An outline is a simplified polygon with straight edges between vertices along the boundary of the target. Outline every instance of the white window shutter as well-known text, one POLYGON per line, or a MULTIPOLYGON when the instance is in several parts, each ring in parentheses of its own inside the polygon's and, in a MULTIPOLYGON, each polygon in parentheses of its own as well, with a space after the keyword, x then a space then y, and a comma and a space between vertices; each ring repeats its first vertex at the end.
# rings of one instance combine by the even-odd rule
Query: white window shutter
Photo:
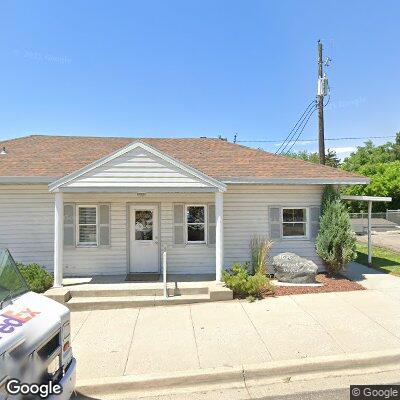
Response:
POLYGON ((184 229, 185 225, 184 212, 184 205, 182 204, 174 204, 173 208, 174 236, 174 244, 184 244, 185 242, 185 238, 184 229))
POLYGON ((65 203, 64 206, 64 225, 63 223, 64 231, 63 235, 64 239, 64 246, 75 246, 75 204, 69 203, 65 203))
POLYGON ((110 219, 110 204, 100 204, 99 207, 99 245, 102 246, 110 246, 111 244, 110 219))
POLYGON ((270 239, 273 240, 280 240, 282 237, 282 231, 281 227, 282 223, 281 218, 281 208, 278 206, 269 206, 269 219, 270 235, 270 239))
POLYGON ((314 206, 310 207, 310 239, 315 239, 318 234, 319 229, 320 211, 320 206, 314 206))
POLYGON ((215 208, 215 204, 209 204, 208 207, 208 214, 207 212, 208 218, 208 230, 207 228, 208 235, 208 239, 207 243, 213 245, 216 243, 216 229, 215 208))

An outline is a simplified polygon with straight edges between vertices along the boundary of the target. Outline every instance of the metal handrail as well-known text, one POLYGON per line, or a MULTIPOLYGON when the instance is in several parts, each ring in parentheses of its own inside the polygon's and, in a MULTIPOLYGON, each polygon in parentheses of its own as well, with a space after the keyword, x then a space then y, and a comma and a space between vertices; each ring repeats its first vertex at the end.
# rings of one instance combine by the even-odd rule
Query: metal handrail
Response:
POLYGON ((168 298, 167 278, 167 253, 166 248, 164 248, 162 254, 162 259, 163 277, 163 281, 164 297, 167 298, 168 298))

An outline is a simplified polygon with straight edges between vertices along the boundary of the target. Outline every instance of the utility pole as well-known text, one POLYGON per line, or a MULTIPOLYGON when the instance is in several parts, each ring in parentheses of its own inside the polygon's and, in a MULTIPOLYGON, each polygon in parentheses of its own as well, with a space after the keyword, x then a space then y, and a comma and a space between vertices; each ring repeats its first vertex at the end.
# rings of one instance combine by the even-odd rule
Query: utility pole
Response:
POLYGON ((324 91, 322 87, 323 77, 323 47, 322 42, 318 39, 318 87, 317 96, 318 118, 318 128, 319 150, 319 158, 320 164, 325 164, 325 153, 324 130, 324 114, 323 110, 324 106, 323 104, 324 100, 324 91))

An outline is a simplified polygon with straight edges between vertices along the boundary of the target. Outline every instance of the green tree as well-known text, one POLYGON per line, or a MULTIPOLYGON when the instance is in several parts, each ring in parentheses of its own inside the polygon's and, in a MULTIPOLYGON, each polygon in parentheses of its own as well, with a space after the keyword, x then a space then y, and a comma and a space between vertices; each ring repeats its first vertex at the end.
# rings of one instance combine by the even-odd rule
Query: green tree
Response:
MULTIPOLYGON (((376 146, 370 140, 365 142, 363 146, 359 146, 356 151, 352 153, 344 161, 341 167, 346 170, 370 177, 370 184, 366 185, 359 185, 343 188, 342 192, 346 194, 353 195, 388 196, 392 197, 392 203, 373 203, 373 212, 385 211, 388 207, 397 209, 400 208, 400 132, 397 132, 395 142, 388 142, 382 145, 376 146)), ((368 208, 366 202, 349 202, 348 207, 352 212, 364 211, 368 208)))
MULTIPOLYGON (((288 156, 306 161, 307 161, 318 164, 319 162, 319 156, 317 152, 308 152, 304 150, 304 151, 289 153, 288 156)), ((328 149, 325 156, 326 160, 326 165, 336 168, 338 168, 340 164, 340 160, 337 156, 336 152, 334 150, 328 149)))
POLYGON ((323 215, 327 206, 331 202, 340 200, 340 193, 331 185, 326 185, 323 191, 321 205, 321 215, 323 215))
MULTIPOLYGON (((357 172, 370 178, 370 183, 367 185, 360 185, 350 186, 342 189, 342 192, 349 195, 363 195, 392 197, 392 202, 388 203, 379 202, 373 203, 373 212, 385 211, 387 208, 394 209, 400 209, 400 161, 392 161, 394 162, 372 164, 368 164, 359 168, 357 172)), ((367 202, 349 202, 348 208, 353 212, 366 211, 367 207, 367 202)))
POLYGON ((345 206, 338 200, 335 200, 327 202, 320 220, 320 229, 316 241, 316 249, 317 253, 324 262, 328 274, 335 275, 342 271, 348 263, 354 260, 357 256, 356 249, 356 242, 355 235, 351 228, 349 216, 345 206))
POLYGON ((400 132, 397 132, 395 142, 388 142, 382 145, 375 146, 371 140, 366 141, 363 146, 358 146, 356 151, 352 153, 346 158, 344 160, 341 167, 346 170, 352 172, 357 172, 364 166, 370 164, 385 163, 400 160, 400 132))

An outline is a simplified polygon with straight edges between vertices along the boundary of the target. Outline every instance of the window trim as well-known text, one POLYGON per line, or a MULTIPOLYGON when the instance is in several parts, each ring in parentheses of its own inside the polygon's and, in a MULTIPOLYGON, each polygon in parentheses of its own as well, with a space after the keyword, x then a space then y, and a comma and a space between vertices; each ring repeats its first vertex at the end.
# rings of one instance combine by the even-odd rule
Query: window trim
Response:
POLYGON ((98 213, 99 209, 98 204, 78 204, 76 207, 77 210, 76 215, 76 246, 79 247, 99 247, 99 215, 98 213), (96 210, 96 242, 80 242, 79 239, 79 230, 81 225, 88 225, 90 226, 95 224, 80 224, 79 221, 79 209, 82 208, 90 208, 88 207, 97 209, 96 210))
POLYGON ((280 214, 281 219, 280 223, 281 227, 281 238, 284 240, 294 240, 309 239, 309 234, 310 230, 309 225, 310 221, 309 220, 309 207, 307 206, 282 206, 281 209, 281 216, 280 214), (306 210, 305 211, 306 220, 301 222, 300 221, 290 222, 284 222, 283 219, 283 214, 284 210, 289 210, 298 209, 306 210), (285 236, 283 233, 283 227, 285 223, 305 224, 305 235, 291 236, 285 236))
POLYGON ((208 208, 207 204, 185 204, 185 218, 184 222, 185 230, 185 240, 186 244, 192 245, 192 244, 196 245, 207 244, 208 240, 207 239, 208 232, 207 228, 208 214, 207 208, 208 208), (204 222, 202 223, 189 223, 187 222, 188 218, 187 219, 188 208, 190 207, 203 207, 204 211, 204 222), (188 238, 188 226, 190 225, 204 225, 204 241, 189 241, 188 238))

